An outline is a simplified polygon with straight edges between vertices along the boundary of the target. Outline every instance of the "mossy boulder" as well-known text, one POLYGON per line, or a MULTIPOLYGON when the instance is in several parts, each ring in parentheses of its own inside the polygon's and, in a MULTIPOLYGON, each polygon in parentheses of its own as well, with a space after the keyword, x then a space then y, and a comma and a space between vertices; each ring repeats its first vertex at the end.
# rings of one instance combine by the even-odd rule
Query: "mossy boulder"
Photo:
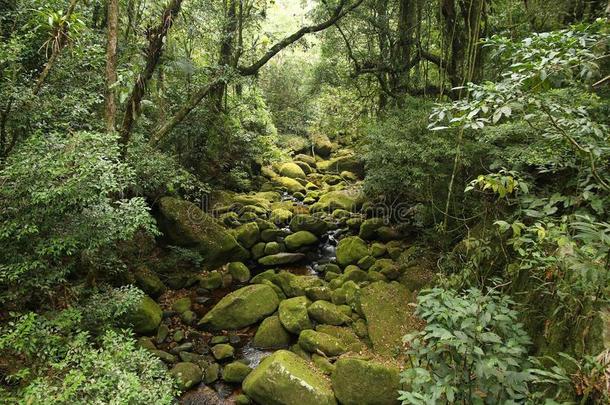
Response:
POLYGON ((337 325, 341 325, 352 321, 349 317, 344 314, 338 306, 327 301, 319 300, 310 305, 307 310, 310 318, 322 324, 337 325))
POLYGON ((383 226, 379 228, 378 228, 376 232, 378 237, 380 241, 387 242, 397 240, 401 238, 402 236, 400 232, 394 228, 389 226, 383 226))
POLYGON ((306 174, 300 166, 295 163, 289 162, 281 165, 280 170, 280 175, 286 177, 293 179, 302 179, 306 178, 306 174))
POLYGON ((240 283, 246 283, 250 278, 251 274, 249 269, 244 263, 240 262, 232 262, 228 264, 228 270, 231 275, 233 279, 240 283))
POLYGON ((223 282, 222 275, 217 271, 215 270, 199 276, 199 283, 200 287, 211 290, 216 289, 222 287, 223 282))
POLYGON ((283 208, 279 208, 275 209, 271 212, 270 219, 274 224, 279 225, 284 225, 288 223, 290 223, 289 222, 293 216, 293 212, 287 209, 283 208))
POLYGON ((221 343, 213 346, 211 349, 212 354, 216 360, 223 360, 228 359, 233 357, 235 353, 235 349, 229 344, 225 343, 221 343))
POLYGON ((314 157, 309 155, 303 154, 299 154, 295 156, 294 156, 293 160, 296 162, 304 162, 308 164, 308 165, 312 167, 316 167, 316 161, 314 157))
POLYGON ((293 162, 300 167, 306 175, 308 175, 312 173, 313 171, 312 167, 308 164, 306 162, 298 161, 293 162))
POLYGON ((378 229, 385 225, 384 219, 380 218, 371 218, 364 221, 360 227, 359 233, 359 237, 365 240, 373 240, 377 234, 378 229))
POLYGON ((160 215, 159 222, 160 227, 177 245, 196 249, 203 256, 206 266, 215 266, 223 264, 230 260, 241 260, 249 255, 232 235, 212 217, 190 202, 172 197, 162 197, 159 202, 159 211, 160 215))
POLYGON ((148 295, 154 298, 158 297, 166 291, 166 287, 156 274, 146 268, 140 268, 135 274, 135 278, 137 286, 148 295))
POLYGON ((340 173, 344 171, 351 172, 355 174, 360 178, 364 178, 365 171, 364 162, 360 157, 354 154, 343 154, 345 155, 338 156, 326 161, 318 162, 318 168, 323 171, 340 173))
POLYGON ((353 328, 343 326, 325 325, 316 325, 316 331, 321 332, 334 337, 340 340, 344 344, 348 351, 353 352, 359 352, 363 350, 365 346, 363 342, 359 338, 355 332, 353 328))
POLYGON ((315 153, 319 155, 324 158, 328 158, 333 150, 333 146, 330 140, 327 135, 321 134, 310 134, 310 139, 315 153))
POLYGON ((331 363, 325 356, 315 353, 312 356, 312 361, 319 370, 323 373, 327 375, 331 375, 335 368, 334 364, 331 363))
POLYGON ((272 179, 275 185, 281 188, 285 188, 288 192, 292 193, 301 192, 306 192, 305 187, 298 181, 289 177, 279 176, 272 179))
POLYGON ((190 298, 188 297, 184 297, 177 300, 172 304, 171 309, 179 313, 182 313, 188 310, 190 310, 192 303, 190 298))
POLYGON ((145 335, 154 334, 157 330, 162 318, 162 311, 159 305, 151 298, 145 295, 139 302, 126 316, 127 323, 132 324, 134 332, 145 335))
POLYGON ((372 255, 370 255, 364 257, 358 261, 357 266, 363 270, 367 270, 375 264, 376 260, 372 255))
POLYGON ((322 353, 328 356, 337 356, 346 352, 347 349, 343 343, 338 339, 330 335, 309 329, 308 330, 304 330, 300 333, 298 341, 299 345, 305 350, 311 353, 322 353))
POLYGON ((310 287, 305 290, 305 295, 313 301, 323 300, 327 301, 331 301, 331 289, 326 286, 313 286, 315 287, 310 287))
POLYGON ((256 260, 265 255, 265 251, 266 243, 264 242, 260 242, 256 244, 251 248, 252 257, 255 261, 256 260))
POLYGON ((373 243, 371 246, 371 253, 373 257, 378 258, 383 256, 387 251, 387 249, 385 245, 381 243, 373 243))
POLYGON ((416 330, 420 326, 420 322, 413 313, 413 308, 409 303, 413 301, 410 292, 402 285, 396 282, 390 283, 379 281, 371 284, 359 290, 357 299, 360 309, 366 320, 369 337, 373 345, 374 351, 382 355, 394 356, 400 352, 402 345, 402 337, 407 334, 416 330))
POLYGON ((299 334, 302 330, 309 329, 313 327, 308 314, 307 307, 312 303, 304 296, 299 296, 282 301, 279 305, 279 318, 285 329, 294 334, 299 334))
POLYGON ((299 404, 336 405, 337 403, 329 381, 311 367, 309 363, 292 352, 285 350, 279 350, 263 360, 258 367, 247 376, 243 383, 243 389, 246 395, 258 403, 268 405, 295 405, 299 404))
POLYGON ((247 376, 252 370, 249 366, 239 361, 235 361, 228 364, 223 368, 222 373, 222 377, 224 381, 231 383, 241 383, 247 376))
POLYGON ((344 357, 338 360, 335 364, 335 369, 331 377, 334 393, 342 405, 392 405, 399 404, 398 397, 398 391, 400 388, 400 371, 398 367, 390 363, 382 363, 377 361, 354 358, 344 357))
POLYGON ((287 253, 283 252, 272 255, 265 256, 259 259, 258 258, 258 263, 264 266, 278 266, 288 264, 296 263, 304 259, 305 255, 301 253, 287 253))
POLYGON ((215 330, 230 329, 239 329, 253 324, 274 312, 278 307, 279 299, 272 287, 262 284, 255 284, 244 287, 229 294, 224 297, 200 320, 199 325, 215 330))
POLYGON ((170 374, 177 380, 179 388, 184 391, 194 386, 200 382, 203 376, 203 372, 199 366, 193 363, 187 362, 179 362, 170 370, 170 374))
POLYGON ((290 336, 289 334, 282 325, 278 316, 270 316, 262 321, 252 341, 254 347, 267 349, 274 348, 287 347, 290 343, 290 336))
POLYGON ((283 290, 286 296, 290 297, 303 296, 308 288, 322 286, 323 282, 316 276, 299 276, 286 271, 282 271, 277 274, 273 281, 276 284, 283 290))
POLYGON ((260 239, 260 231, 258 227, 258 224, 254 222, 250 222, 242 225, 238 227, 234 230, 234 234, 236 239, 242 246, 246 248, 250 248, 256 244, 260 239))
POLYGON ((366 243, 360 238, 356 236, 342 238, 338 244, 336 253, 337 263, 344 267, 351 264, 356 264, 361 259, 369 255, 369 251, 366 243))
POLYGON ((308 231, 299 231, 290 235, 285 238, 285 242, 286 246, 289 251, 298 251, 300 248, 310 246, 315 244, 318 242, 318 238, 312 233, 308 231))
POLYGON ((351 190, 339 190, 337 191, 332 191, 322 195, 317 203, 313 204, 310 209, 313 212, 321 212, 319 211, 331 212, 337 209, 341 209, 352 212, 356 212, 359 208, 361 204, 361 197, 359 193, 351 190))
POLYGON ((310 215, 304 214, 299 214, 294 216, 290 222, 290 229, 294 232, 304 231, 308 231, 318 236, 323 235, 328 229, 328 225, 325 221, 318 217, 310 215))
POLYGON ((264 250, 264 254, 267 255, 271 255, 279 253, 281 253, 282 249, 282 245, 281 245, 277 242, 269 242, 265 245, 264 250))

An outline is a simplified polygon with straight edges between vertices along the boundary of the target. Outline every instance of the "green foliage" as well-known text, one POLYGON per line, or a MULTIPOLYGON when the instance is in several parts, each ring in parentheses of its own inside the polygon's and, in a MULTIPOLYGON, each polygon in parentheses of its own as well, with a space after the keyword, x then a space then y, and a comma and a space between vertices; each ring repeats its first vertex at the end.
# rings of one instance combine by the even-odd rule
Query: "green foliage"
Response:
POLYGON ((485 293, 473 288, 462 294, 437 288, 422 292, 418 297, 417 315, 427 322, 426 327, 420 332, 405 336, 411 366, 402 373, 403 380, 411 389, 399 392, 403 404, 431 404, 452 403, 493 404, 522 402, 529 397, 528 384, 534 378, 528 370, 527 347, 530 341, 521 324, 517 321, 518 313, 512 309, 513 303, 506 297, 492 290, 485 293))
POLYGON ((24 300, 52 298, 58 286, 78 269, 81 274, 88 272, 115 273, 121 270, 120 263, 113 250, 117 242, 129 240, 140 229, 156 232, 154 222, 143 199, 139 197, 126 198, 120 196, 134 181, 134 171, 120 160, 117 137, 103 134, 80 132, 69 135, 34 133, 8 160, 0 175, 3 186, 0 190, 0 209, 4 214, 0 230, 0 283, 2 287, 1 302, 16 305, 24 300))

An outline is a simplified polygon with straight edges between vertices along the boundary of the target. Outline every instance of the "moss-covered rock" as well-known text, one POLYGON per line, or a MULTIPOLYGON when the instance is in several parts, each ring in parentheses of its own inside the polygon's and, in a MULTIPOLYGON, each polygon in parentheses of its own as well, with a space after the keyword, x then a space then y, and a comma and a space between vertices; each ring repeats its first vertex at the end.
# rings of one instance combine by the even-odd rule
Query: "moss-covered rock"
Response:
POLYGON ((257 224, 255 222, 252 222, 241 225, 234 230, 234 234, 236 239, 242 246, 246 248, 250 248, 260 240, 260 231, 257 224))
POLYGON ((281 245, 277 242, 270 242, 265 245, 264 252, 265 255, 273 255, 279 253, 281 253, 282 249, 282 245, 281 245))
POLYGON ((211 349, 211 352, 216 360, 222 360, 234 357, 235 349, 230 344, 224 343, 214 345, 211 349))
POLYGON ((310 167, 316 167, 316 161, 314 157, 304 154, 299 154, 295 156, 294 156, 293 160, 296 162, 303 162, 307 163, 310 167))
POLYGON ((310 210, 313 212, 318 212, 322 211, 331 212, 337 209, 343 209, 352 212, 356 212, 359 208, 361 204, 361 196, 356 192, 348 190, 340 190, 338 191, 332 191, 322 195, 317 203, 313 204, 310 210))
POLYGON ((337 263, 342 266, 346 266, 350 264, 356 264, 361 259, 369 255, 369 251, 367 245, 361 238, 354 236, 341 239, 338 244, 336 253, 337 263))
POLYGON ((317 133, 315 134, 310 134, 310 140, 313 147, 315 153, 324 158, 328 158, 333 150, 333 146, 329 138, 324 134, 317 133))
POLYGON ((312 356, 312 361, 319 370, 323 373, 327 375, 331 375, 335 368, 334 364, 333 364, 324 356, 314 353, 312 356))
POLYGON ((159 223, 161 228, 177 245, 195 248, 203 256, 206 266, 215 266, 223 264, 230 260, 240 260, 248 256, 247 252, 239 245, 234 237, 211 216, 204 212, 195 205, 187 201, 171 197, 162 197, 159 202, 159 210, 160 214, 159 223))
POLYGON ((223 282, 222 279, 222 275, 217 271, 215 270, 199 276, 199 283, 200 287, 211 290, 216 289, 222 287, 223 282))
POLYGON ((255 284, 244 287, 229 294, 224 297, 200 320, 199 325, 215 330, 230 329, 239 329, 253 324, 274 312, 278 308, 279 300, 278 296, 272 288, 263 284, 255 284))
POLYGON ((327 301, 331 301, 331 289, 326 286, 313 286, 315 287, 310 287, 305 290, 305 295, 313 301, 323 300, 327 301))
POLYGON ((433 282, 435 278, 435 273, 429 268, 423 265, 419 264, 414 265, 409 267, 404 270, 399 278, 399 282, 405 286, 412 291, 418 291, 424 288, 431 287, 433 282))
POLYGON ((308 288, 322 286, 323 282, 316 276, 298 276, 286 271, 282 271, 277 274, 273 281, 275 283, 281 287, 287 297, 303 296, 308 288))
POLYGON ((294 334, 298 334, 303 330, 312 328, 312 325, 308 315, 307 308, 311 303, 305 296, 299 296, 282 301, 279 306, 279 318, 285 329, 294 334))
POLYGON ((247 376, 243 383, 244 392, 257 403, 268 405, 294 405, 301 404, 336 405, 336 400, 329 381, 319 374, 304 360, 294 353, 284 350, 279 350, 263 360, 258 367, 247 376))
POLYGON ((386 247, 384 244, 380 243, 376 242, 378 243, 373 243, 371 246, 371 253, 373 257, 378 258, 383 256, 387 251, 386 247))
POLYGON ((224 381, 231 383, 241 383, 247 376, 252 370, 252 369, 244 363, 237 361, 225 365, 222 371, 222 377, 224 381))
POLYGON ((413 309, 409 304, 412 300, 411 294, 404 286, 395 282, 388 283, 379 281, 371 284, 359 290, 358 298, 359 306, 366 320, 369 337, 373 345, 374 351, 382 355, 393 356, 399 352, 402 346, 402 336, 416 330, 420 324, 413 313, 413 309))
POLYGON ((240 262, 231 262, 228 266, 228 270, 231 275, 233 279, 240 283, 244 283, 248 281, 251 275, 248 267, 244 263, 240 262))
POLYGON ((252 341, 254 347, 267 349, 270 348, 276 348, 287 347, 290 343, 290 336, 289 334, 282 325, 278 316, 270 316, 262 321, 252 341))
POLYGON ((319 300, 310 305, 307 310, 310 318, 322 324, 337 325, 341 325, 352 321, 349 317, 344 314, 338 306, 331 303, 331 302, 319 300))
POLYGON ((360 269, 367 270, 376 263, 376 259, 371 255, 364 257, 358 261, 357 265, 360 269))
POLYGON ((179 313, 182 313, 190 309, 192 304, 190 298, 188 297, 184 297, 174 301, 174 302, 171 307, 172 309, 173 310, 179 313))
POLYGON ((363 178, 365 173, 364 162, 361 158, 353 154, 343 154, 345 155, 338 156, 326 161, 318 162, 318 168, 323 171, 331 172, 340 173, 344 171, 348 171, 356 174, 358 177, 363 178))
POLYGON ((296 251, 303 247, 304 247, 316 244, 318 242, 318 238, 312 233, 308 231, 299 231, 295 233, 286 237, 285 242, 286 246, 289 251, 296 251))
POLYGON ((293 179, 302 179, 306 178, 306 174, 303 170, 298 164, 292 162, 288 162, 281 165, 280 170, 280 175, 286 177, 293 179))
POLYGON ((265 255, 265 251, 266 243, 264 242, 260 242, 256 244, 251 248, 252 259, 256 260, 265 255))
POLYGON ((359 352, 363 350, 365 346, 353 329, 349 327, 338 326, 328 325, 316 325, 316 331, 332 336, 336 338, 342 342, 347 349, 347 351, 354 352, 359 352))
POLYGON ((346 267, 343 275, 341 277, 344 282, 351 281, 358 283, 369 280, 368 274, 357 266, 353 265, 350 265, 346 267))
POLYGON ((133 326, 134 333, 142 334, 151 334, 156 332, 162 319, 162 311, 159 305, 151 298, 145 295, 136 306, 127 314, 126 318, 127 322, 133 326))
POLYGON ((272 179, 273 183, 278 187, 285 188, 288 192, 292 193, 301 192, 306 192, 305 187, 298 181, 294 179, 289 177, 280 176, 272 179))
POLYGON ((318 217, 310 215, 304 214, 299 214, 294 216, 290 222, 290 229, 294 232, 304 231, 308 231, 318 236, 323 235, 328 229, 328 225, 325 221, 318 217))
POLYGON ((304 259, 305 255, 301 253, 277 253, 277 254, 265 256, 259 259, 258 263, 264 266, 277 266, 287 264, 296 263, 304 259))
POLYGON ((141 289, 148 295, 154 298, 158 297, 166 291, 166 287, 156 274, 146 268, 140 268, 135 274, 135 278, 137 286, 141 289))
POLYGON ((336 356, 345 353, 347 349, 343 343, 338 339, 330 335, 309 329, 308 330, 304 330, 300 333, 298 341, 299 345, 305 350, 311 353, 322 353, 328 356, 336 356))
POLYGON ((400 384, 399 368, 389 363, 383 363, 375 361, 355 358, 343 357, 338 360, 335 364, 335 368, 331 378, 334 391, 341 404, 348 405, 392 405, 401 403, 397 400, 400 384))
POLYGON ((283 225, 287 224, 291 220, 293 216, 293 212, 287 209, 283 208, 278 208, 276 209, 275 209, 271 212, 270 219, 274 224, 279 225, 283 225))
POLYGON ((376 237, 378 229, 385 225, 384 219, 380 218, 371 218, 364 221, 363 222, 360 228, 359 237, 365 240, 372 240, 376 237))
POLYGON ((177 380, 179 388, 184 391, 192 387, 201 382, 202 377, 203 373, 199 366, 193 363, 187 362, 179 362, 170 370, 170 374, 177 380))

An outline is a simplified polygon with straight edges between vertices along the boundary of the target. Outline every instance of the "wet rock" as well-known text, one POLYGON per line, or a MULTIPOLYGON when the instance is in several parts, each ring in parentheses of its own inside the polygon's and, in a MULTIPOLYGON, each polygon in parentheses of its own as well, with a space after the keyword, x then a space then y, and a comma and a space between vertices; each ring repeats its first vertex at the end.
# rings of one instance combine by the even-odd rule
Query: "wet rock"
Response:
POLYGON ((330 384, 323 376, 319 374, 304 360, 295 354, 285 350, 279 350, 263 360, 259 366, 247 376, 243 383, 244 392, 258 404, 273 405, 309 404, 324 405, 336 405, 335 397, 330 384))
POLYGON ((331 302, 319 300, 311 304, 307 309, 309 317, 320 323, 332 325, 340 325, 351 322, 351 318, 345 315, 338 306, 331 303, 331 302))
POLYGON ((312 325, 308 315, 307 308, 311 303, 305 296, 299 296, 282 301, 279 306, 279 318, 285 329, 294 334, 298 334, 305 329, 311 329, 312 325))
POLYGON ((299 231, 295 233, 286 237, 285 242, 286 246, 289 251, 298 251, 300 248, 313 245, 318 242, 318 238, 312 233, 308 231, 299 231))
POLYGON ((213 355, 216 360, 222 360, 226 359, 231 358, 234 356, 234 347, 228 344, 222 343, 223 344, 218 344, 212 347, 211 350, 213 355))
POLYGON ((370 255, 366 243, 361 238, 354 236, 341 239, 338 244, 336 253, 337 263, 341 266, 346 266, 350 264, 354 264, 364 257, 370 255))
POLYGON ((289 334, 282 325, 278 316, 271 316, 263 320, 258 328, 256 333, 252 341, 252 345, 255 347, 264 349, 286 347, 290 344, 290 336, 289 334))
POLYGON ((242 283, 247 282, 250 278, 250 271, 248 267, 244 263, 240 262, 231 262, 228 266, 228 270, 231 275, 237 282, 242 283))
POLYGON ((273 312, 277 309, 279 302, 278 296, 270 286, 259 284, 255 284, 244 287, 229 294, 224 297, 200 320, 199 325, 215 330, 232 329, 239 329, 254 324, 273 312))
POLYGON ((305 350, 311 353, 322 353, 328 356, 336 356, 346 352, 347 349, 341 341, 330 335, 309 329, 308 330, 304 330, 300 333, 298 341, 299 345, 305 350))
POLYGON ((201 382, 202 376, 203 374, 201 369, 195 363, 182 362, 177 364, 170 370, 170 374, 176 378, 178 382, 179 388, 182 390, 186 390, 201 382))
POLYGON ((259 259, 258 263, 264 266, 277 266, 287 264, 296 263, 304 259, 305 255, 301 253, 279 253, 273 255, 265 256, 259 259))
POLYGON ((397 366, 387 363, 381 363, 376 361, 345 357, 338 360, 335 364, 335 370, 332 374, 332 384, 336 396, 343 405, 359 405, 363 404, 372 405, 392 405, 401 403, 397 400, 397 393, 400 388, 400 381, 399 370, 397 366))

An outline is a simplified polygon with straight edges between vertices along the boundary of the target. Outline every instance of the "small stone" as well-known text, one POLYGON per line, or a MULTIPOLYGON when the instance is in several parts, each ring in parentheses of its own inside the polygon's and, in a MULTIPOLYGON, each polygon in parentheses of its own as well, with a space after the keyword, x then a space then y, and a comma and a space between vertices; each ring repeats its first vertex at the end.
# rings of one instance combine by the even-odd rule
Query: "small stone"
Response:
POLYGON ((177 343, 179 343, 183 340, 185 336, 183 331, 181 330, 176 330, 173 335, 172 339, 177 343))
POLYGON ((199 286, 208 290, 213 290, 222 287, 222 275, 218 271, 214 270, 204 275, 199 278, 199 286))
POLYGON ((167 325, 162 323, 157 330, 156 339, 157 344, 160 344, 164 342, 167 337, 169 333, 169 329, 167 325))
POLYGON ((177 300, 172 304, 171 308, 178 313, 182 313, 190 309, 191 305, 191 301, 189 297, 184 297, 177 300))
POLYGON ((180 353, 182 351, 192 351, 194 346, 192 342, 186 342, 171 349, 171 353, 176 354, 180 353))
POLYGON ((228 336, 223 335, 219 335, 217 336, 213 336, 210 340, 210 344, 213 345, 224 343, 228 343, 229 341, 229 340, 228 336))
POLYGON ((240 262, 231 262, 228 266, 228 270, 231 275, 237 282, 242 283, 247 282, 250 278, 250 271, 248 267, 244 263, 240 262))
POLYGON ((223 369, 222 374, 223 379, 227 382, 232 383, 241 383, 252 370, 250 367, 238 361, 236 361, 226 365, 223 369))
POLYGON ((211 350, 214 357, 218 360, 222 360, 226 359, 231 358, 234 356, 234 349, 231 345, 227 344, 218 344, 214 346, 213 346, 211 350))
POLYGON ((206 384, 210 384, 217 380, 218 380, 220 372, 220 366, 218 363, 214 362, 210 362, 205 368, 204 373, 204 383, 206 384))
POLYGON ((196 319, 196 315, 194 311, 189 310, 184 312, 181 315, 181 319, 185 324, 190 325, 194 323, 196 319))
POLYGON ((194 386, 200 382, 202 378, 203 374, 201 369, 194 363, 183 362, 177 364, 170 370, 170 374, 172 374, 178 381, 179 388, 182 390, 186 390, 194 386))

